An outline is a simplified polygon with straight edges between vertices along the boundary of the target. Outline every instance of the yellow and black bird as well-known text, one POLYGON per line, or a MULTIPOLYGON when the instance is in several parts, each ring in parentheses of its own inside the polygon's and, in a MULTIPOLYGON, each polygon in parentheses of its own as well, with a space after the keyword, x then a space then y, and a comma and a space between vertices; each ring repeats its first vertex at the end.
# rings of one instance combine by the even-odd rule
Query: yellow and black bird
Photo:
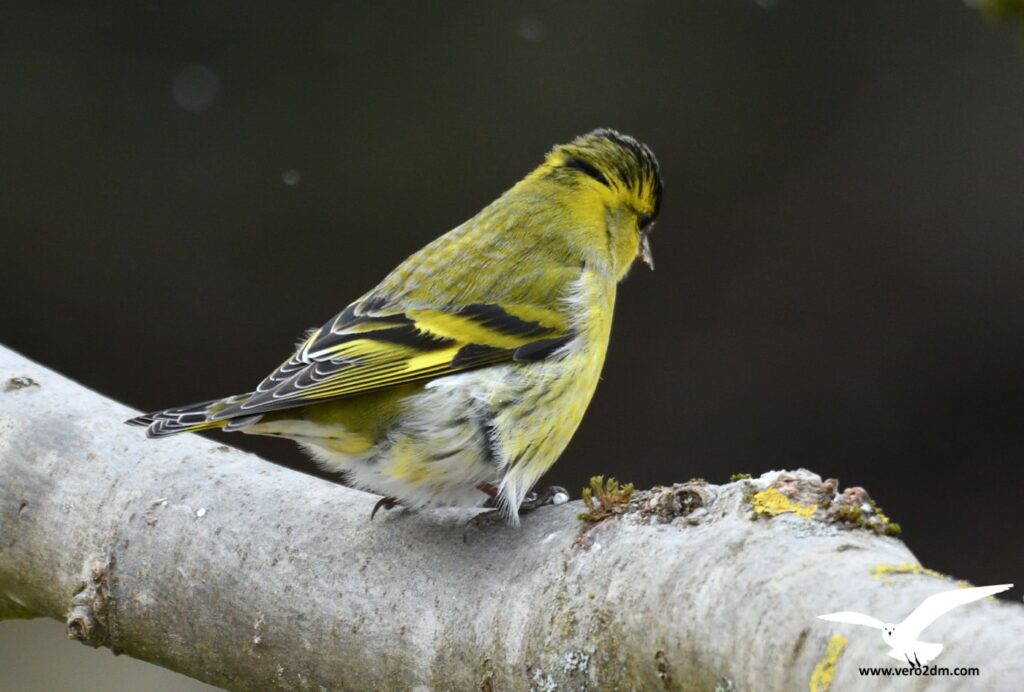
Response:
POLYGON ((214 428, 290 438, 302 445, 328 470, 343 472, 352 485, 386 496, 378 506, 398 503, 413 508, 440 505, 479 506, 490 496, 510 523, 518 523, 518 511, 530 489, 561 455, 578 426, 597 386, 608 345, 617 287, 637 258, 654 268, 648 238, 659 210, 663 188, 658 164, 651 150, 631 137, 602 128, 553 149, 542 164, 478 214, 409 257, 374 288, 308 335, 293 355, 248 393, 146 414, 127 422, 147 427, 149 437, 214 428))

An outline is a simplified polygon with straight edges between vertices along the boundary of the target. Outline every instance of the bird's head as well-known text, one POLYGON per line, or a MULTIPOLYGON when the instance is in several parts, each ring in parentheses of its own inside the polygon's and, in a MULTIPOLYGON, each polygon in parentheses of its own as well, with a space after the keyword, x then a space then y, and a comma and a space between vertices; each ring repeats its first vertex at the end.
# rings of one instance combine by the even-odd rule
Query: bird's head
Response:
POLYGON ((640 259, 652 269, 654 265, 648 237, 660 210, 663 185, 657 160, 649 148, 633 138, 610 129, 598 129, 552 149, 539 171, 542 176, 569 188, 568 205, 573 216, 605 236, 594 241, 606 250, 612 269, 620 280, 625 275, 635 260, 640 259))
POLYGON ((882 635, 883 639, 886 643, 890 643, 896 630, 896 625, 892 624, 885 624, 882 629, 882 635))

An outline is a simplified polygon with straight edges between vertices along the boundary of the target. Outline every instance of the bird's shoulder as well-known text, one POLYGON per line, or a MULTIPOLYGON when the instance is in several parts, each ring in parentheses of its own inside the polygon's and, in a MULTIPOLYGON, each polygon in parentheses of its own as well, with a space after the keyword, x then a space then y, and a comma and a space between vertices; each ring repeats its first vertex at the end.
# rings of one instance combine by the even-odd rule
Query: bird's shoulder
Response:
POLYGON ((502 198, 459 226, 429 243, 402 262, 357 302, 377 301, 398 309, 407 306, 453 307, 475 303, 488 303, 542 306, 550 310, 565 310, 564 298, 587 267, 588 250, 567 241, 570 235, 558 229, 564 223, 553 210, 550 214, 526 214, 502 198))
POLYGON ((292 356, 261 381, 248 401, 220 414, 225 416, 279 409, 434 378, 461 371, 506 362, 528 363, 544 360, 561 351, 585 325, 587 313, 611 309, 603 304, 595 307, 580 299, 580 285, 596 281, 583 258, 569 243, 547 242, 536 220, 499 200, 470 220, 433 241, 401 263, 384 280, 318 328, 311 331, 292 356))

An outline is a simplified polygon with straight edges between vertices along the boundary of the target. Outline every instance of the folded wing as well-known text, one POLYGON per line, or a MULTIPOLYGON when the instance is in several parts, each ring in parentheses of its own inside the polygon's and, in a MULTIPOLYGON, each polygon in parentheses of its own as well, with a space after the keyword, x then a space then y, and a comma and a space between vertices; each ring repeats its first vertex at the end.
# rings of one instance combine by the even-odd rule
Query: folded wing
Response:
POLYGON ((389 307, 381 300, 372 298, 355 303, 313 333, 303 342, 294 355, 266 377, 246 400, 225 406, 209 418, 216 421, 296 407, 412 382, 429 380, 449 374, 498 363, 536 360, 549 357, 572 338, 572 332, 559 312, 535 306, 520 305, 474 304, 436 308, 415 306, 389 307))

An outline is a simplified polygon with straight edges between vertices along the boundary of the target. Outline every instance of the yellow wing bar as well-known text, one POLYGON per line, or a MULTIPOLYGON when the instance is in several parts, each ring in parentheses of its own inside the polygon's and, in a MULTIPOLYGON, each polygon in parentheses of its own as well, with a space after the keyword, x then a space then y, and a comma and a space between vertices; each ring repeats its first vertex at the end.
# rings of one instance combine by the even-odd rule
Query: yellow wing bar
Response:
POLYGON ((571 337, 558 313, 526 307, 507 308, 489 304, 475 304, 442 310, 422 308, 361 313, 357 303, 310 335, 293 356, 262 381, 250 397, 216 412, 211 419, 218 420, 301 406, 411 382, 428 380, 445 375, 493 364, 518 360, 537 360, 553 353, 571 337))

